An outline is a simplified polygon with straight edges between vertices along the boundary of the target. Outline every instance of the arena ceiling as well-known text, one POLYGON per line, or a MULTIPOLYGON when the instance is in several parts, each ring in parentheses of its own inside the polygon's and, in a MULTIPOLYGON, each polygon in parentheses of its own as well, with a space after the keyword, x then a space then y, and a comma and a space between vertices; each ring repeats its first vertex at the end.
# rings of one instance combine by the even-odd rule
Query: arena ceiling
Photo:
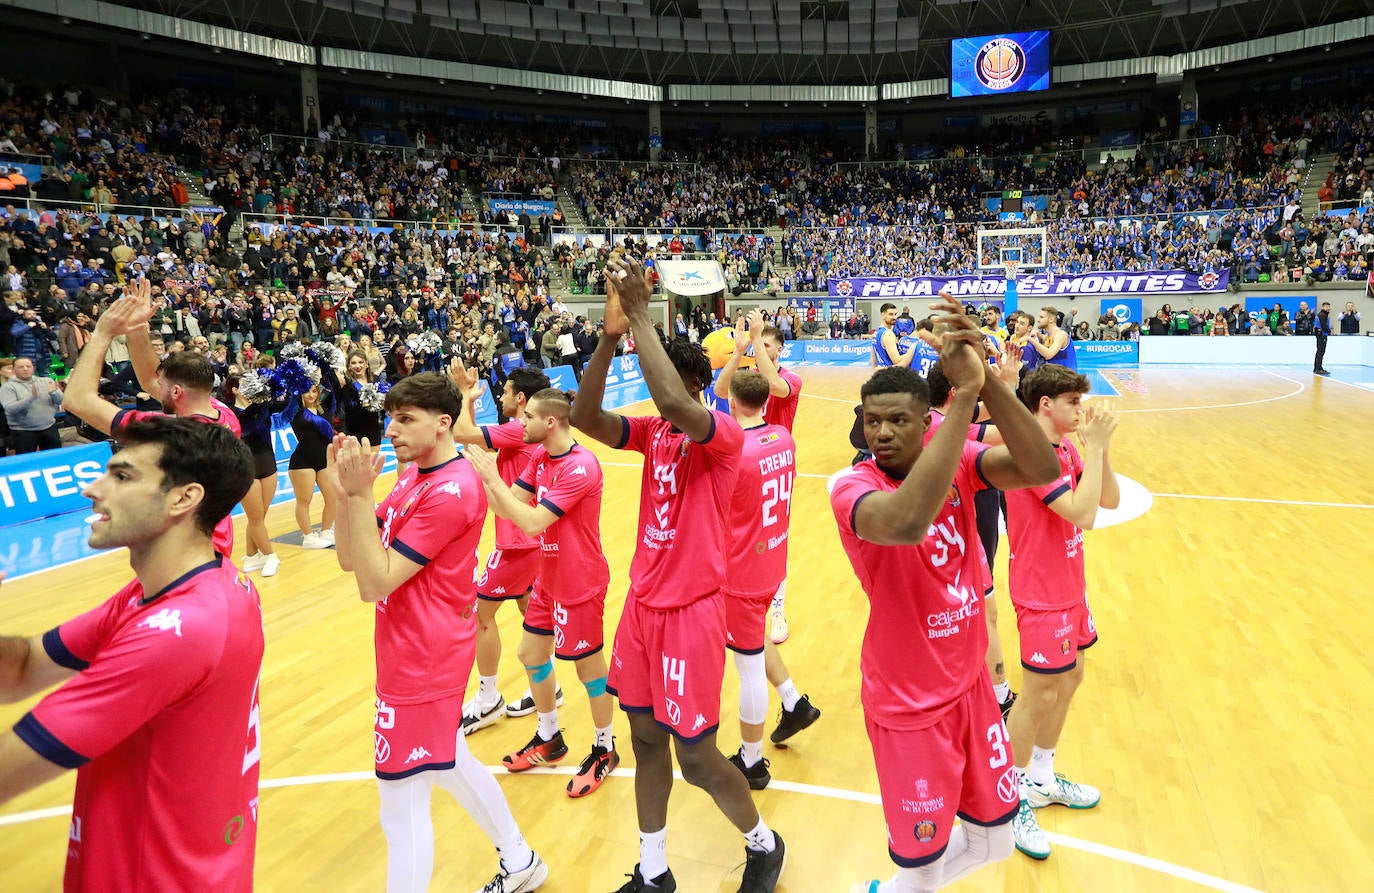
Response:
POLYGON ((874 84, 949 76, 949 39, 1003 31, 1052 30, 1052 64, 1060 65, 1175 54, 1339 22, 1374 13, 1374 0, 115 0, 119 5, 321 47, 377 52, 655 84, 874 84))

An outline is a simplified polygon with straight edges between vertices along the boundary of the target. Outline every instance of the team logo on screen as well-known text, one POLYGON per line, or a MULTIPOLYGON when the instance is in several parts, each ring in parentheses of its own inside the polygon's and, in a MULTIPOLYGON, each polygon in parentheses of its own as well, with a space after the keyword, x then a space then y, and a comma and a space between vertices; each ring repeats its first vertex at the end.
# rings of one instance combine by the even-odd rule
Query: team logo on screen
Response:
POLYGON ((989 41, 981 47, 976 55, 974 68, 977 79, 989 90, 1004 90, 1014 85, 1026 71, 1027 64, 1024 49, 1015 41, 1006 37, 997 37, 989 41))

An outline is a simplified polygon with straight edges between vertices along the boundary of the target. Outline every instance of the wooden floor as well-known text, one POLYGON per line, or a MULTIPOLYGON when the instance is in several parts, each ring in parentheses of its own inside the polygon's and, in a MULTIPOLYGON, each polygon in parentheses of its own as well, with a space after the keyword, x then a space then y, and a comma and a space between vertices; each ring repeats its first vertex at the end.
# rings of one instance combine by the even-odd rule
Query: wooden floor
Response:
MULTIPOLYGON (((1370 584, 1374 563, 1374 392, 1292 370, 1167 369, 1138 370, 1116 381, 1125 415, 1113 449, 1116 468, 1156 494, 1151 510, 1134 521, 1086 534, 1090 594, 1101 636, 1058 752, 1057 769, 1102 788, 1103 804, 1092 811, 1042 810, 1041 823, 1057 836, 1054 856, 1039 864, 1018 855, 963 882, 961 891, 1370 890, 1374 885, 1369 829, 1374 826, 1374 780, 1365 751, 1371 738, 1370 584)), ((372 675, 371 614, 329 553, 285 548, 281 574, 261 581, 268 640, 262 683, 264 738, 257 888, 269 891, 382 890, 385 855, 371 773, 372 675)), ((863 370, 805 369, 806 390, 796 424, 801 477, 795 488, 788 604, 793 636, 782 650, 800 687, 825 713, 788 751, 766 746, 776 784, 757 796, 764 817, 786 837, 792 854, 780 891, 844 891, 852 881, 891 873, 872 763, 858 705, 858 648, 867 606, 840 548, 823 481, 851 458, 847 435, 863 370)), ((631 781, 615 777, 590 798, 572 802, 563 793, 566 777, 499 775, 526 836, 553 867, 546 891, 613 891, 638 859, 631 781)), ((24 813, 69 805, 71 776, 0 808, 0 889, 58 890, 66 837, 66 815, 24 813)), ((679 782, 670 810, 669 856, 682 893, 736 889, 742 860, 741 840, 700 791, 679 782)), ((117 552, 0 588, 0 630, 38 632, 104 598, 129 577, 125 556, 117 552)), ((634 535, 638 482, 637 456, 596 448, 607 465, 603 533, 614 580, 607 607, 609 632, 618 617, 634 535)), ((474 890, 495 871, 494 852, 448 796, 437 793, 435 890, 474 890)), ((533 722, 506 720, 469 740, 488 766, 529 738, 533 722)), ((585 698, 568 667, 559 666, 568 696, 563 718, 575 759, 591 744, 585 698)), ((525 688, 512 648, 519 628, 513 607, 501 617, 507 644, 500 680, 508 698, 525 688)), ((1014 655, 1015 623, 1005 600, 1005 547, 997 560, 1002 636, 1014 655)), ((289 506, 278 506, 269 519, 274 534, 292 528, 289 506)), ((729 671, 723 716, 734 717, 735 675, 729 671)), ((720 746, 734 749, 738 729, 727 719, 720 746)), ((27 707, 0 707, 7 728, 27 707)))

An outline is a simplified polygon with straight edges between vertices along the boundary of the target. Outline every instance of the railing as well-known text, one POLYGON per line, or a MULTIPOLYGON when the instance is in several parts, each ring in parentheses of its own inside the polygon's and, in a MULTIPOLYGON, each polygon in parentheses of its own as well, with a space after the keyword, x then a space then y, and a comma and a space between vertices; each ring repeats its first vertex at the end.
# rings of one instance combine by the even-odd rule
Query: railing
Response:
POLYGON ((0 152, 0 162, 7 161, 15 161, 26 164, 35 164, 48 167, 53 165, 53 159, 52 155, 18 152, 0 152))
POLYGON ((421 150, 412 146, 395 146, 388 144, 377 144, 368 142, 330 139, 324 140, 317 137, 276 133, 269 133, 261 137, 264 148, 274 152, 281 144, 300 143, 308 146, 358 148, 380 153, 391 152, 399 153, 405 161, 417 156, 421 150))
POLYGON ((191 211, 191 207, 166 207, 144 206, 120 203, 100 204, 89 201, 76 201, 61 199, 47 199, 30 196, 26 198, 7 197, 4 202, 33 211, 66 211, 84 215, 96 215, 133 216, 141 218, 151 218, 168 217, 181 220, 191 211))

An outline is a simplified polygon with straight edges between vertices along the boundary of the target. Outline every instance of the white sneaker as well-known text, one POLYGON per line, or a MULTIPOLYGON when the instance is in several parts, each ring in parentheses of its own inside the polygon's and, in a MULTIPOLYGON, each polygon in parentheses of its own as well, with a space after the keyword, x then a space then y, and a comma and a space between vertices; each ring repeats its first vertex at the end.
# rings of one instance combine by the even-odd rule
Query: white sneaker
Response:
POLYGON ((1036 860, 1046 860, 1051 853, 1050 845, 1038 823, 1034 810, 1027 800, 1021 800, 1018 811, 1012 822, 1015 847, 1024 854, 1036 860))
POLYGON ((324 549, 329 548, 329 544, 318 532, 304 534, 301 545, 303 549, 312 550, 324 549))
POLYGON ((531 862, 527 868, 514 872, 507 872, 503 869, 496 874, 494 878, 477 893, 526 893, 537 889, 548 879, 549 868, 535 852, 531 862))
POLYGON ((279 569, 280 559, 276 552, 265 556, 265 562, 261 569, 261 577, 271 577, 276 575, 279 569))
POLYGON ((782 608, 773 608, 770 613, 770 640, 776 645, 784 643, 789 637, 789 626, 782 608))
POLYGON ((328 544, 332 548, 335 544, 335 532, 332 526, 329 528, 320 530, 319 534, 328 544))
POLYGON ((498 721, 502 716, 506 715, 506 703, 503 697, 498 696, 497 701, 488 707, 481 706, 480 695, 473 697, 464 704, 460 729, 465 736, 473 733, 498 721))
MULTIPOLYGON (((506 715, 510 717, 521 717, 535 713, 537 709, 530 689, 526 689, 520 701, 509 702, 506 706, 506 715)), ((561 708, 565 702, 561 686, 556 689, 556 707, 561 708)))
POLYGON ((1089 785, 1070 782, 1061 774, 1056 774, 1053 783, 1042 785, 1026 779, 1027 799, 1031 807, 1037 809, 1054 804, 1060 804, 1075 809, 1087 809, 1095 807, 1100 802, 1101 796, 1099 790, 1089 785))
POLYGON ((267 557, 263 552, 258 552, 245 558, 241 566, 242 571, 249 572, 259 570, 267 563, 267 557))

